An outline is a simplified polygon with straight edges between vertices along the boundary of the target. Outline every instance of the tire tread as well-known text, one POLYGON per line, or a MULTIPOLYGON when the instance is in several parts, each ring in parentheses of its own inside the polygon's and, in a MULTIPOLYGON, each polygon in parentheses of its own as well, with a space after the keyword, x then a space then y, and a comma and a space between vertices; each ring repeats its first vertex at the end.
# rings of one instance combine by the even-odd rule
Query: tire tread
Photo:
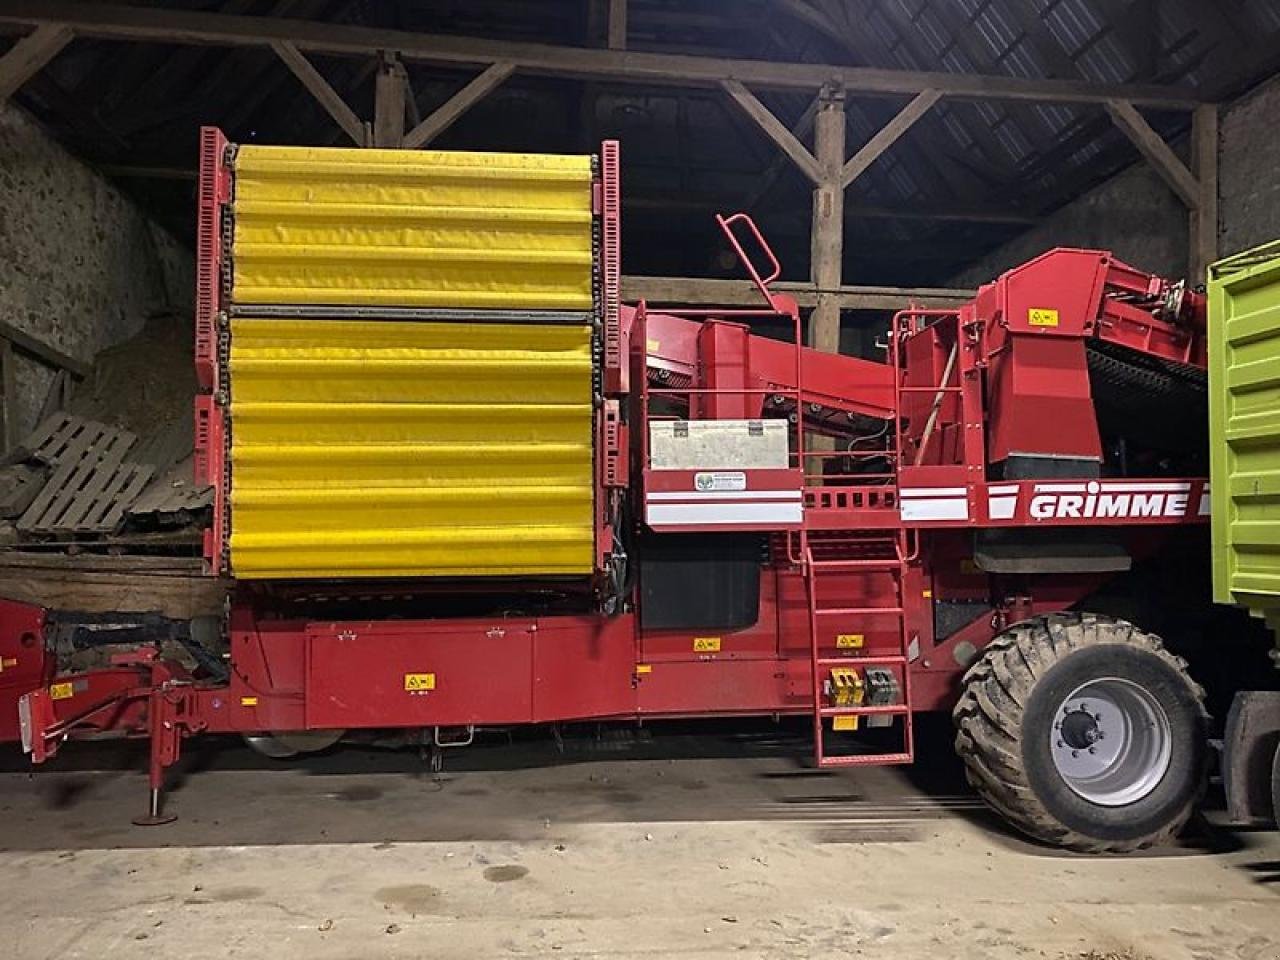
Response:
POLYGON ((1083 647, 1102 644, 1138 645, 1163 660, 1188 686, 1203 712, 1204 690, 1186 673, 1186 662, 1167 651, 1159 639, 1126 621, 1086 613, 1055 613, 1016 623, 994 639, 964 675, 961 694, 952 712, 956 731, 955 749, 965 765, 967 781, 986 803, 1018 829, 1036 839, 1073 850, 1094 853, 1127 853, 1168 841, 1184 826, 1198 803, 1202 788, 1164 828, 1129 841, 1102 840, 1068 828, 1056 820, 1035 794, 1022 761, 1022 715, 1034 686, 1057 661, 1083 647))

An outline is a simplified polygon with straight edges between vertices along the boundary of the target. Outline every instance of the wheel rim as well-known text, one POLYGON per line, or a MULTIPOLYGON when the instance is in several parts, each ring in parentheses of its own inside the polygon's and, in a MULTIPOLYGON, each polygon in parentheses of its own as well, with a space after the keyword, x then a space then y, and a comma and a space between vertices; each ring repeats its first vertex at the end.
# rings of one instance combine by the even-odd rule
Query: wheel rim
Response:
POLYGON ((1137 802, 1153 792, 1168 770, 1172 753, 1171 725, 1163 706, 1144 688, 1126 679, 1110 677, 1092 680, 1075 688, 1058 706, 1048 741, 1055 768, 1068 786, 1081 798, 1102 806, 1115 807, 1137 802))

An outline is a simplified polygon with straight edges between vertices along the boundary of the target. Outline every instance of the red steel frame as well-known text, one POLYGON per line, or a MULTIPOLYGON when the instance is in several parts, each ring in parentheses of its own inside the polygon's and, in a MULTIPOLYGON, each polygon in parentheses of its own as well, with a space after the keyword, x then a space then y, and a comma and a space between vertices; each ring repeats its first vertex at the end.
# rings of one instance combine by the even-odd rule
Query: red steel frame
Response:
MULTIPOLYGON (((652 471, 647 454, 651 396, 683 401, 689 415, 759 417, 766 399, 796 411, 792 467, 751 474, 752 490, 798 490, 803 507, 800 523, 674 527, 673 532, 749 530, 768 536, 771 559, 761 567, 759 617, 748 627, 723 632, 641 628, 636 594, 621 612, 456 619, 337 621, 288 615, 265 593, 238 592, 227 622, 232 671, 226 684, 200 678, 145 648, 104 670, 55 677, 51 654, 29 639, 44 630, 41 611, 0 602, 0 698, 21 699, 23 741, 37 762, 55 751, 62 737, 105 730, 152 738, 151 786, 157 791, 185 736, 201 732, 430 727, 616 718, 807 714, 813 716, 821 763, 824 720, 840 714, 906 716, 902 752, 826 759, 855 763, 903 761, 913 755, 910 712, 947 707, 969 657, 1012 621, 1072 606, 1100 585, 1105 574, 1062 575, 993 588, 992 577, 964 566, 973 528, 1108 525, 1135 537, 1207 519, 1202 478, 989 480, 993 441, 1004 427, 983 402, 983 379, 1006 375, 1026 342, 1077 345, 1092 336, 1182 364, 1203 365, 1202 302, 1097 251, 1055 251, 983 288, 975 301, 955 311, 904 310, 894 318, 886 365, 800 347, 800 317, 794 301, 768 290, 781 268, 750 219, 740 214, 719 221, 768 304, 763 309, 661 312, 617 304, 620 235, 617 145, 606 143, 596 197, 601 230, 602 395, 597 437, 599 560, 609 560, 619 505, 640 518, 647 493, 690 489, 688 472, 652 471), (892 443, 861 455, 890 459, 890 472, 803 478, 808 433, 837 433, 860 416, 884 421, 892 443), (902 689, 899 702, 855 710, 827 705, 823 685, 830 667, 890 666, 902 689), (948 637, 934 636, 933 604, 940 599, 986 600, 990 609, 948 637), (769 276, 759 274, 733 231, 744 224, 771 261, 769 276), (793 330, 791 344, 752 334, 743 321, 781 319, 793 330), (1052 311, 1056 327, 1029 325, 1027 310, 1052 311), (929 410, 936 410, 934 433, 924 436, 929 410)), ((205 549, 211 573, 221 570, 225 472, 217 337, 223 303, 220 210, 232 192, 227 143, 216 130, 202 132, 196 337, 202 393, 196 403, 197 475, 220 491, 205 549)), ((1067 362, 1053 375, 1088 376, 1067 362)))

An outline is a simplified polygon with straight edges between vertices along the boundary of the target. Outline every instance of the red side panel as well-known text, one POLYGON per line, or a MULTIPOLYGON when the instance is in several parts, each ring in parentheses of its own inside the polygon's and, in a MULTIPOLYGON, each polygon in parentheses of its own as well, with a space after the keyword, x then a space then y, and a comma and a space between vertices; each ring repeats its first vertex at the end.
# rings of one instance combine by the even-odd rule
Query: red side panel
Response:
POLYGON ((625 393, 627 389, 627 369, 622 342, 620 314, 621 213, 620 162, 619 142, 610 140, 603 143, 601 150, 601 281, 604 331, 603 370, 605 392, 611 394, 625 393))
POLYGON ((45 612, 43 608, 26 604, 0 599, 0 742, 17 741, 20 735, 19 728, 18 699, 33 689, 46 686, 53 674, 53 660, 46 655, 44 634, 45 612))
POLYGON ((226 530, 227 487, 225 473, 226 443, 224 417, 215 397, 208 394, 199 394, 194 400, 194 477, 196 485, 210 485, 215 490, 211 528, 204 530, 203 553, 206 563, 206 573, 216 575, 222 573, 226 530))
POLYGON ((222 206, 229 201, 231 186, 230 173, 225 164, 228 143, 223 134, 217 128, 203 127, 200 134, 195 311, 195 359, 198 382, 202 390, 213 390, 218 388, 217 316, 222 309, 222 206))

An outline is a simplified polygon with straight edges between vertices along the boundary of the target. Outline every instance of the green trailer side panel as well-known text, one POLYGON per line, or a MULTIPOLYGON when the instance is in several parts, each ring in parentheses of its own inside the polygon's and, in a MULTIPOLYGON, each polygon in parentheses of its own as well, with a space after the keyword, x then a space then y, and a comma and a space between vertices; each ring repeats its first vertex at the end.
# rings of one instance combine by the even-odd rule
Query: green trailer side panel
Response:
POLYGON ((1268 619, 1274 628, 1280 619, 1280 240, 1212 264, 1209 271, 1209 351, 1212 531, 1214 596, 1217 602, 1239 604, 1268 619))

